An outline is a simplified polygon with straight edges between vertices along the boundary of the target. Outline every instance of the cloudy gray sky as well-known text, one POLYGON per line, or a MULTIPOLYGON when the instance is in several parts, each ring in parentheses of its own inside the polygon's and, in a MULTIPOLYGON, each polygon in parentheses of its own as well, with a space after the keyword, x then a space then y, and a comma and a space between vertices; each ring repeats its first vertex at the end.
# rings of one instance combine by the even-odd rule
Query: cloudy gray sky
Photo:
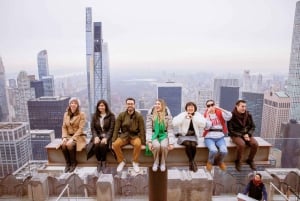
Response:
POLYGON ((17 72, 24 69, 31 73, 37 73, 37 53, 45 48, 48 52, 50 72, 56 72, 60 69, 72 71, 85 71, 85 10, 87 6, 92 7, 93 21, 101 21, 103 25, 103 40, 108 43, 111 71, 115 72, 124 69, 161 69, 173 71, 180 69, 203 71, 241 71, 248 68, 253 72, 262 72, 275 71, 288 72, 289 59, 291 44, 295 9, 297 0, 153 0, 149 1, 141 0, 28 0, 24 1, 14 0, 0 0, 0 53, 7 72, 17 72))

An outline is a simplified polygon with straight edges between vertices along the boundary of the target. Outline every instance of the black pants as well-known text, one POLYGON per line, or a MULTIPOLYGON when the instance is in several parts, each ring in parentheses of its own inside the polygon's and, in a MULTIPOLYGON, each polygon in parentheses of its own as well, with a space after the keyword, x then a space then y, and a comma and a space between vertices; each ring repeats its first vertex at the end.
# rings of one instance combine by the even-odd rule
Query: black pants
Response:
POLYGON ((108 144, 98 143, 99 144, 95 144, 94 147, 94 152, 98 161, 106 161, 106 157, 108 148, 108 144))
POLYGON ((193 141, 185 141, 181 144, 185 146, 185 150, 187 155, 190 162, 193 161, 194 161, 195 155, 196 155, 196 151, 197 143, 193 141))
POLYGON ((68 166, 73 165, 77 166, 75 165, 77 164, 76 157, 76 143, 72 143, 72 144, 67 146, 66 144, 63 144, 61 148, 62 148, 62 150, 64 157, 66 161, 66 163, 68 166))

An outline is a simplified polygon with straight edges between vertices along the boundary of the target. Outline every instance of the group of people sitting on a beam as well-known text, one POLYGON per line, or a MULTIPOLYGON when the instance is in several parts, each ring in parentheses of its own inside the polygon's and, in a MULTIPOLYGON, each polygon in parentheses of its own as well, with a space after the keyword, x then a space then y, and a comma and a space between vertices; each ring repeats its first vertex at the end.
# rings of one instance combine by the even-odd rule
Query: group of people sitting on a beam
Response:
POLYGON ((246 146, 250 146, 250 152, 246 161, 252 170, 256 169, 254 158, 258 148, 258 144, 253 135, 255 127, 251 114, 246 109, 246 101, 242 100, 237 101, 232 112, 228 111, 217 106, 213 100, 206 100, 206 109, 203 115, 197 111, 197 107, 195 103, 191 102, 186 103, 185 107, 185 111, 173 117, 164 100, 157 99, 154 106, 149 110, 145 125, 143 117, 139 112, 135 110, 135 98, 126 98, 126 110, 120 113, 116 119, 111 111, 108 104, 105 100, 99 100, 96 106, 91 123, 91 128, 92 138, 86 146, 86 136, 84 133, 84 129, 86 122, 86 116, 80 109, 80 102, 78 98, 71 98, 63 119, 61 148, 66 162, 65 172, 73 172, 77 165, 76 156, 76 151, 80 151, 86 148, 88 160, 95 153, 98 162, 97 167, 98 172, 105 170, 106 166, 106 154, 111 149, 118 163, 117 172, 121 172, 126 164, 122 149, 124 145, 131 144, 133 147, 133 153, 132 164, 134 171, 139 172, 139 157, 142 150, 142 145, 146 145, 146 152, 153 154, 154 162, 151 171, 166 171, 166 159, 169 151, 173 149, 176 143, 185 147, 185 151, 189 161, 189 170, 196 172, 198 168, 195 160, 196 150, 198 143, 198 138, 203 136, 205 144, 209 150, 208 159, 206 166, 207 171, 211 171, 214 164, 218 165, 221 170, 226 171, 226 165, 224 159, 228 152, 226 143, 224 138, 228 135, 236 146, 236 154, 235 167, 237 171, 241 171, 242 158, 244 150, 246 146), (179 131, 174 134, 174 127, 179 131))

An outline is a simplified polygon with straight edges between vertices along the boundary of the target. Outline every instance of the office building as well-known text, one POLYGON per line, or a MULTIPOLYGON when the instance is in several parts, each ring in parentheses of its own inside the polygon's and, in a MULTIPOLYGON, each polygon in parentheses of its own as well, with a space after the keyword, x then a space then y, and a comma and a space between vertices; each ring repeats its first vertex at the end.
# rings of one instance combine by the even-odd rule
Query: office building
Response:
POLYGON ((290 119, 295 119, 299 121, 300 119, 300 60, 299 56, 300 52, 299 45, 300 47, 300 39, 299 41, 300 35, 300 3, 299 0, 296 4, 296 8, 294 22, 294 27, 292 40, 292 44, 290 57, 289 72, 287 83, 286 93, 289 95, 291 103, 290 108, 290 119))
POLYGON ((47 152, 45 148, 46 146, 47 145, 55 139, 55 137, 54 130, 50 130, 44 129, 45 130, 33 129, 35 130, 30 130, 31 137, 32 153, 32 159, 35 160, 47 160, 47 152))
POLYGON ((264 93, 248 92, 242 92, 242 99, 247 101, 247 109, 251 114, 256 127, 254 133, 255 136, 260 136, 262 120, 263 105, 264 99, 264 93))
POLYGON ((32 151, 30 139, 30 133, 29 124, 24 122, 13 122, 6 123, 8 122, 0 123, 0 178, 6 176, 7 174, 11 174, 20 168, 32 159, 32 151))
POLYGON ((164 83, 159 83, 157 86, 157 98, 159 98, 164 99, 171 112, 172 116, 175 116, 182 112, 182 107, 183 109, 182 102, 182 85, 178 83, 172 82, 168 82, 164 83))
POLYGON ((209 100, 213 99, 213 94, 212 90, 205 89, 201 89, 198 91, 197 102, 197 111, 198 111, 203 114, 206 109, 206 101, 209 100))
POLYGON ((40 98, 38 97, 44 96, 44 92, 43 81, 39 80, 31 80, 30 83, 30 87, 34 89, 35 93, 35 98, 40 98))
POLYGON ((51 97, 46 96, 38 98, 34 98, 28 101, 29 120, 31 129, 45 129, 54 130, 55 134, 55 138, 61 138, 62 134, 62 126, 64 113, 66 110, 70 97, 51 97))
POLYGON ((232 111, 235 106, 236 101, 239 99, 239 87, 233 87, 225 86, 221 86, 220 89, 220 97, 219 106, 224 109, 230 111, 232 111))
POLYGON ((27 101, 33 98, 35 98, 35 93, 34 89, 30 87, 30 82, 26 72, 25 71, 21 71, 18 75, 17 82, 17 88, 14 89, 14 99, 15 101, 13 106, 14 108, 15 115, 13 119, 14 121, 19 122, 28 122, 28 110, 27 101))
POLYGON ((215 78, 214 80, 213 97, 214 101, 218 104, 220 103, 220 90, 222 86, 235 87, 239 87, 239 80, 235 78, 230 78, 226 79, 220 78, 215 78))
POLYGON ((287 122, 289 119, 290 99, 288 95, 284 92, 282 91, 278 92, 274 92, 268 91, 264 93, 264 100, 262 118, 261 133, 261 137, 265 139, 271 143, 274 146, 279 149, 281 149, 281 145, 282 141, 280 138, 282 138, 280 131, 281 129, 281 125, 283 122, 287 122))
POLYGON ((282 159, 281 163, 283 168, 289 168, 300 167, 300 140, 299 135, 300 127, 300 123, 295 120, 289 120, 291 121, 282 123, 281 130, 281 134, 279 135, 283 136, 284 140, 282 140, 282 148, 281 146, 282 154, 282 159))
POLYGON ((44 96, 55 96, 55 92, 54 79, 53 75, 49 75, 47 76, 43 76, 41 80, 42 80, 43 84, 44 96))
POLYGON ((92 22, 92 10, 89 6, 86 10, 86 55, 87 75, 88 91, 89 107, 90 105, 89 111, 91 115, 94 111, 94 107, 90 107, 95 105, 99 99, 103 99, 107 101, 109 105, 111 105, 110 100, 111 102, 110 91, 110 74, 109 67, 108 48, 107 43, 103 43, 102 34, 102 22, 92 22))
POLYGON ((49 74, 48 57, 47 50, 43 50, 38 53, 37 58, 38 70, 39 80, 41 80, 43 76, 48 76, 49 74))
POLYGON ((5 71, 4 67, 1 56, 0 59, 0 103, 1 101, 0 108, 0 122, 8 121, 9 119, 9 113, 8 102, 6 88, 6 84, 5 71))

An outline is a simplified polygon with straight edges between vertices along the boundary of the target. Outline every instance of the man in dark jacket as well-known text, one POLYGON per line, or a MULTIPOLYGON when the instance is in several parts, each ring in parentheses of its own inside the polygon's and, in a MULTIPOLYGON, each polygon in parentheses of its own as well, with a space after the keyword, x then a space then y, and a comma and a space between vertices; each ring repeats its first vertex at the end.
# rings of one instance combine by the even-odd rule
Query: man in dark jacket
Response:
POLYGON ((242 170, 241 169, 241 161, 245 147, 250 145, 250 152, 248 158, 246 162, 250 167, 253 170, 257 169, 253 160, 257 151, 258 147, 258 144, 256 140, 253 136, 254 131, 255 129, 255 125, 253 121, 252 116, 246 109, 246 101, 244 100, 238 100, 236 103, 234 110, 232 112, 232 118, 228 123, 228 128, 229 134, 234 144, 235 143, 237 147, 237 157, 235 162, 235 166, 238 171, 242 170))
POLYGON ((116 120, 112 140, 112 147, 116 155, 119 164, 117 168, 117 172, 121 172, 126 163, 121 149, 123 145, 129 144, 133 144, 133 158, 132 165, 135 172, 139 172, 139 166, 138 162, 142 144, 145 144, 145 129, 143 116, 139 112, 135 111, 135 99, 131 98, 126 98, 126 104, 127 110, 119 114, 116 120))

